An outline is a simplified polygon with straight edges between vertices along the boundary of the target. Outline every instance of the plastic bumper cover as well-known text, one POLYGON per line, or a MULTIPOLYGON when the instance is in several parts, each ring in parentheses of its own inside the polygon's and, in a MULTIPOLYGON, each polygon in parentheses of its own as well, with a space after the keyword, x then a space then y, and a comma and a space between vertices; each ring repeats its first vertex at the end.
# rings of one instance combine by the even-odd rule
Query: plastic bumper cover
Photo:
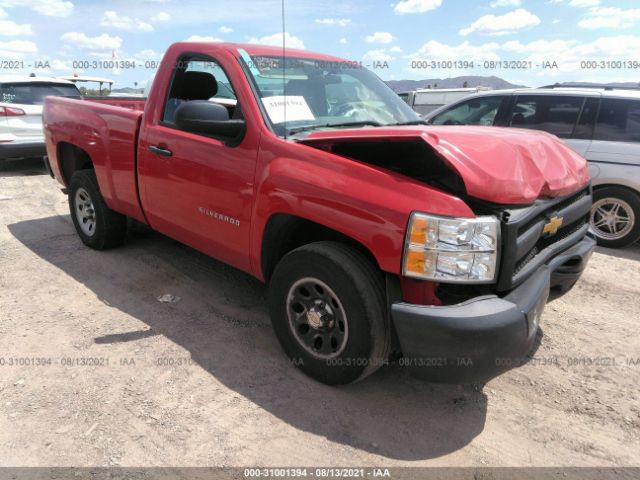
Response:
POLYGON ((580 276, 595 246, 595 241, 589 236, 553 258, 523 283, 502 298, 493 295, 478 297, 457 305, 447 306, 424 306, 398 302, 391 305, 392 317, 403 353, 402 364, 410 368, 416 375, 434 382, 455 383, 484 382, 525 361, 534 344, 541 314, 547 301, 550 288, 558 288, 563 291, 568 290, 580 276))
POLYGON ((40 142, 5 142, 7 143, 0 142, 0 160, 3 160, 17 158, 32 158, 41 157, 46 154, 46 148, 43 140, 40 142))

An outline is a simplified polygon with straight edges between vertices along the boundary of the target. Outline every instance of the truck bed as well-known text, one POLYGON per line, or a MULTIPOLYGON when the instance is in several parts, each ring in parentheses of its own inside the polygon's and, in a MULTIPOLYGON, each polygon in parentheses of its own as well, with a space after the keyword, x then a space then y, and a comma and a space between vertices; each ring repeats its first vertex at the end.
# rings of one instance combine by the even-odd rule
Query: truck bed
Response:
MULTIPOLYGON (((145 221, 138 199, 136 173, 137 166, 136 155, 139 128, 143 113, 140 109, 144 104, 144 99, 107 98, 103 100, 91 99, 72 99, 61 97, 46 97, 43 112, 43 122, 45 126, 45 139, 52 169, 59 182, 67 186, 70 180, 64 171, 72 171, 72 165, 67 166, 57 160, 62 148, 70 148, 74 145, 87 152, 93 162, 103 196, 110 208, 119 211, 140 221, 145 221)), ((82 162, 81 154, 64 157, 71 157, 73 162, 82 162)))

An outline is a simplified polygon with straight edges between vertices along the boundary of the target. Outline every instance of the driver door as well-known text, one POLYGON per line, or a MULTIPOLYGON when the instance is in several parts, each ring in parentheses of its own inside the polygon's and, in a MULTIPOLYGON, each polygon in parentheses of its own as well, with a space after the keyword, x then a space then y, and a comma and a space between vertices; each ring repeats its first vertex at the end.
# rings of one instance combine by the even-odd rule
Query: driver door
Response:
POLYGON ((139 151, 140 192, 147 219, 151 227, 194 248, 243 270, 250 271, 249 246, 254 174, 256 164, 257 142, 248 128, 240 142, 231 144, 224 139, 180 130, 173 121, 176 109, 183 103, 195 100, 206 100, 224 105, 229 109, 229 118, 243 118, 233 87, 221 63, 211 58, 180 58, 174 71, 160 122, 142 128, 139 151))

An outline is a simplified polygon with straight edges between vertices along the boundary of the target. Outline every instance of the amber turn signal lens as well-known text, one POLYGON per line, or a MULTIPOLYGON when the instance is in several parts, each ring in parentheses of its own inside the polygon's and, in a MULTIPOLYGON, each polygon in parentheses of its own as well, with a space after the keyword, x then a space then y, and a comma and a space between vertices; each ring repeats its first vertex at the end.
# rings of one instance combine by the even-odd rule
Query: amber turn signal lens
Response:
POLYGON ((419 274, 423 274, 425 269, 425 252, 423 251, 408 250, 407 252, 405 268, 406 268, 406 271, 415 273, 419 274))
POLYGON ((427 236, 428 220, 425 218, 414 218, 411 224, 410 243, 420 245, 425 245, 427 240, 427 236))

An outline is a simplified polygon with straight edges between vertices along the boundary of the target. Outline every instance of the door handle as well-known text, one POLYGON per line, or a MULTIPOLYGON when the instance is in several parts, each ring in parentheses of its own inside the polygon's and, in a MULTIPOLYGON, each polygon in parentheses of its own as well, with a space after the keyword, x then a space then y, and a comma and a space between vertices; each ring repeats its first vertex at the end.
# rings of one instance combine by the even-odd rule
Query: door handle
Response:
POLYGON ((172 156, 172 152, 168 149, 153 145, 152 145, 148 147, 148 150, 153 153, 163 156, 169 157, 172 156))

